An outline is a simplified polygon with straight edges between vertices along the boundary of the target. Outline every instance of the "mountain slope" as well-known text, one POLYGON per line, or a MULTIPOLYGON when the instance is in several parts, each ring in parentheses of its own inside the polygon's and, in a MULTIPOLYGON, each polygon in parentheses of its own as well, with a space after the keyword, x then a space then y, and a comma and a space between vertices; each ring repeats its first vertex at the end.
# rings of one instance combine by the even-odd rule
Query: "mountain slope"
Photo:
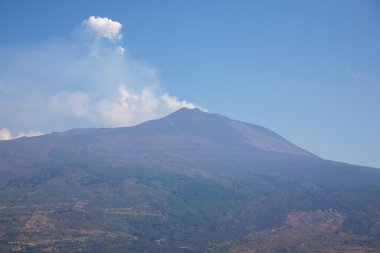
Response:
POLYGON ((0 204, 0 232, 1 238, 0 251, 40 252, 220 252, 302 252, 306 250, 344 252, 358 250, 362 252, 376 252, 380 244, 380 170, 324 160, 296 146, 270 130, 251 124, 233 120, 220 115, 207 113, 197 110, 182 109, 161 119, 149 121, 133 127, 108 129, 73 129, 66 132, 0 142, 0 171, 1 175, 0 204))
POLYGON ((198 109, 188 109, 184 108, 162 119, 150 121, 127 130, 138 133, 160 133, 183 134, 205 138, 210 140, 229 145, 234 145, 248 148, 248 143, 251 147, 266 151, 272 151, 296 154, 302 155, 313 156, 312 154, 297 147, 275 133, 269 130, 259 126, 238 121, 216 114, 212 114, 203 112, 198 109))

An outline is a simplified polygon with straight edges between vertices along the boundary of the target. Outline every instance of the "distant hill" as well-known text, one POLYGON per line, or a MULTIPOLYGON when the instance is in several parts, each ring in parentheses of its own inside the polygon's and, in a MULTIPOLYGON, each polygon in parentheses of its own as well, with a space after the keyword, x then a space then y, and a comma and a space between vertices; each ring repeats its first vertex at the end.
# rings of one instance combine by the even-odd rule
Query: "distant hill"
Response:
POLYGON ((0 142, 0 252, 380 252, 380 170, 325 160, 295 145, 268 129, 252 124, 230 119, 224 116, 184 108, 163 118, 146 122, 133 127, 88 129, 74 129, 64 132, 0 142))

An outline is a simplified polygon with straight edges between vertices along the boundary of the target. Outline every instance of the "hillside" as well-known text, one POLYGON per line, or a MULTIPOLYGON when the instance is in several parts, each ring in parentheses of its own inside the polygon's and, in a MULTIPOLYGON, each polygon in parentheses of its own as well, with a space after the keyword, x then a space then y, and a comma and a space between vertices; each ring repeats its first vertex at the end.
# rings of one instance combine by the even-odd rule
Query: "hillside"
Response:
POLYGON ((182 109, 161 119, 149 121, 133 127, 102 129, 74 129, 64 132, 0 142, 0 241, 0 252, 306 252, 378 252, 380 244, 380 170, 376 169, 325 160, 291 143, 279 135, 263 127, 230 119, 221 115, 203 112, 197 109, 182 109))

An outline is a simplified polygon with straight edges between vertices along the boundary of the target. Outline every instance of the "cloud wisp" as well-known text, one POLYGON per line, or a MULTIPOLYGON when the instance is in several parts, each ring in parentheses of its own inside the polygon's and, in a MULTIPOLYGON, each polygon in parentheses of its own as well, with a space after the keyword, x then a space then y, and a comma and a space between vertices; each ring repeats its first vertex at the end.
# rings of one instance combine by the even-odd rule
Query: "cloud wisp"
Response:
POLYGON ((121 23, 105 18, 91 16, 83 22, 85 31, 89 32, 93 41, 105 39, 108 43, 85 43, 83 38, 74 38, 63 40, 53 40, 31 48, 0 49, 0 115, 1 138, 16 138, 20 134, 11 135, 8 129, 14 132, 25 132, 31 129, 37 129, 43 132, 59 131, 76 127, 116 127, 133 125, 144 121, 163 116, 182 107, 194 108, 198 106, 190 102, 182 101, 166 92, 162 92, 162 88, 158 76, 158 70, 152 66, 129 56, 122 43, 121 23))

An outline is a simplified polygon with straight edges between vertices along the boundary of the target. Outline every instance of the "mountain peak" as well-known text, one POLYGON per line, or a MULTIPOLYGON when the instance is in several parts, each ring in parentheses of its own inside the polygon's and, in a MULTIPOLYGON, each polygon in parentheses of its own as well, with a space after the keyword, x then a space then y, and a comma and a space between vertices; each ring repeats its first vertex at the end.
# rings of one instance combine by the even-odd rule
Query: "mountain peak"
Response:
POLYGON ((220 121, 222 119, 225 120, 232 120, 228 118, 219 114, 213 113, 199 109, 200 108, 192 108, 182 107, 182 108, 166 116, 165 118, 173 120, 183 120, 187 121, 196 120, 207 120, 214 119, 214 121, 217 117, 220 121))
POLYGON ((186 114, 186 115, 193 114, 210 114, 206 111, 204 111, 198 108, 193 108, 183 107, 170 114, 167 116, 170 117, 171 115, 186 114))
POLYGON ((188 111, 199 112, 205 112, 201 110, 200 109, 195 107, 196 108, 194 108, 183 107, 179 109, 175 112, 184 112, 188 111))
POLYGON ((185 135, 204 139, 225 145, 243 148, 246 150, 267 151, 299 155, 316 157, 316 156, 296 146, 272 131, 260 126, 231 119, 222 115, 203 111, 197 108, 192 109, 186 108, 182 108, 165 117, 140 124, 132 129, 140 133, 147 133, 181 135, 185 135))

